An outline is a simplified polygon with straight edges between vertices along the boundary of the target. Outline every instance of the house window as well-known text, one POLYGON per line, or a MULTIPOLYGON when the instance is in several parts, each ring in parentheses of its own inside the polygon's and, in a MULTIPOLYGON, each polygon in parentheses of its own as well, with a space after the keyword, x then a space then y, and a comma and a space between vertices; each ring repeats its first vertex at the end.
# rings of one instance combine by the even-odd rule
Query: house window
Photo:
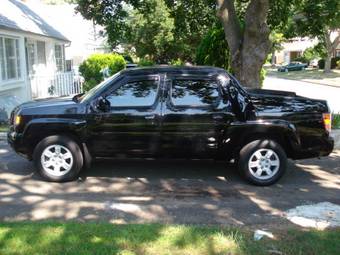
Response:
POLYGON ((46 65, 46 55, 45 42, 43 41, 38 41, 36 42, 37 48, 37 56, 38 64, 46 65))
POLYGON ((1 69, 0 76, 1 80, 5 81, 9 80, 13 80, 21 78, 20 60, 19 47, 19 40, 14 38, 0 37, 0 71, 1 69))
POLYGON ((58 72, 63 72, 65 68, 65 54, 63 45, 56 44, 55 47, 55 55, 56 67, 58 72))

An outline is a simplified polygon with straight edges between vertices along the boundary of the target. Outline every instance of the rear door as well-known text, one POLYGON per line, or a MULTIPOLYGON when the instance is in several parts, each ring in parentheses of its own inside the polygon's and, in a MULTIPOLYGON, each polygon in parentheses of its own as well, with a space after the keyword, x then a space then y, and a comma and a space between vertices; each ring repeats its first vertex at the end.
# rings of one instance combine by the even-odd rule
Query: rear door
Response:
POLYGON ((166 79, 166 90, 164 94, 164 106, 162 112, 162 136, 161 145, 162 151, 168 155, 172 155, 182 157, 190 157, 194 156, 205 157, 211 157, 217 154, 220 145, 224 130, 228 127, 233 117, 230 104, 223 100, 221 88, 218 80, 214 77, 200 76, 168 75, 166 79))

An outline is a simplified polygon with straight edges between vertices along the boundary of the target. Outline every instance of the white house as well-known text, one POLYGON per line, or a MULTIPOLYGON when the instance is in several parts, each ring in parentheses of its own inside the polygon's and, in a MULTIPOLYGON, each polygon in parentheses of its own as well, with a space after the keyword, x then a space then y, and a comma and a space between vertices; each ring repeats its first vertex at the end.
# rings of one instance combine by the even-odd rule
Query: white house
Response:
POLYGON ((16 104, 35 98, 64 94, 70 94, 78 92, 79 88, 74 88, 73 75, 69 76, 65 71, 65 47, 70 46, 70 41, 60 32, 53 25, 49 23, 30 5, 18 0, 1 0, 0 7, 0 111, 9 113, 16 104))

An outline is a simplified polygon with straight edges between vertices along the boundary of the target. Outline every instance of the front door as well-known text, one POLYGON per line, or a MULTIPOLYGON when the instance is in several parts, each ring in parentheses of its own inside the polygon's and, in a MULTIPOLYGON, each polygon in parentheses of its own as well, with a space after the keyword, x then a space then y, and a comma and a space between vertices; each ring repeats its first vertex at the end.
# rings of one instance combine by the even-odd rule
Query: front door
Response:
POLYGON ((226 104, 222 96, 221 88, 217 79, 204 76, 194 76, 190 77, 186 76, 172 76, 167 78, 166 103, 163 111, 162 134, 162 151, 167 154, 176 156, 185 157, 199 156, 200 158, 205 157, 211 157, 217 154, 220 147, 221 139, 223 132, 230 123, 233 118, 230 108, 231 104, 226 104))
POLYGON ((129 77, 125 78, 117 84, 113 85, 113 90, 106 95, 106 99, 110 102, 111 108, 109 112, 101 113, 97 113, 95 117, 97 123, 94 125, 92 147, 96 156, 115 156, 125 154, 139 156, 152 155, 158 152, 160 133, 160 122, 161 104, 160 99, 162 91, 161 86, 161 76, 157 75, 147 75, 149 76, 129 77))

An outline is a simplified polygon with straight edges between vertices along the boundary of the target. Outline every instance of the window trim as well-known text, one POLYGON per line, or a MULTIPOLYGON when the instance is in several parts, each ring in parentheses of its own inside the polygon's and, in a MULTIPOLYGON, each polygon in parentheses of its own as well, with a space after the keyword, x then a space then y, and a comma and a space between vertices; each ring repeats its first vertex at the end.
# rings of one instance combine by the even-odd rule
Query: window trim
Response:
POLYGON ((170 104, 173 108, 177 108, 181 109, 185 108, 200 109, 207 109, 216 108, 220 103, 223 98, 221 89, 220 82, 216 77, 198 76, 194 75, 196 76, 173 76, 167 77, 167 82, 169 82, 169 86, 167 100, 166 100, 168 105, 169 102, 170 104), (209 104, 201 105, 191 105, 187 104, 187 105, 182 104, 182 105, 175 104, 172 97, 173 83, 174 80, 178 80, 205 81, 211 81, 216 83, 217 85, 218 98, 217 98, 216 102, 210 105, 209 104))
POLYGON ((161 88, 162 84, 161 81, 161 77, 158 73, 154 75, 149 75, 133 76, 129 76, 125 77, 116 84, 115 84, 105 93, 104 91, 104 96, 105 98, 109 96, 109 94, 113 92, 128 83, 132 82, 141 81, 152 80, 157 81, 157 89, 154 101, 152 104, 148 105, 144 105, 116 106, 111 106, 111 110, 120 109, 134 109, 153 108, 158 103, 160 96, 161 88))
POLYGON ((8 79, 7 77, 5 80, 3 76, 2 78, 2 72, 1 67, 2 69, 1 60, 0 63, 0 82, 2 86, 9 85, 13 83, 23 81, 23 75, 21 54, 20 43, 20 37, 13 36, 4 34, 0 34, 0 40, 2 40, 3 48, 4 65, 3 67, 5 71, 6 76, 8 77, 7 63, 6 52, 5 39, 9 39, 14 40, 14 44, 15 62, 15 70, 16 76, 17 77, 8 79), (20 73, 19 71, 20 68, 20 73))
POLYGON ((54 46, 54 57, 56 72, 61 73, 65 72, 65 60, 66 62, 65 53, 65 48, 64 44, 60 43, 55 43, 54 46), (60 46, 61 48, 61 55, 62 55, 61 57, 63 65, 62 66, 62 70, 58 70, 57 60, 56 53, 56 46, 60 46))

